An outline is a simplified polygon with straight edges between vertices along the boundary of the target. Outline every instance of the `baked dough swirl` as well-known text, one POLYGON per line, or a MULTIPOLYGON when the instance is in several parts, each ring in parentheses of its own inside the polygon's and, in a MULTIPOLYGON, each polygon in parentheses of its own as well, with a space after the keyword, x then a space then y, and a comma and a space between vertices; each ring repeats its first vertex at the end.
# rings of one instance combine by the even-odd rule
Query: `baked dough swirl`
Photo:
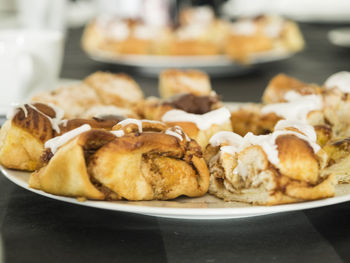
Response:
POLYGON ((81 134, 61 146, 44 167, 31 175, 30 186, 53 194, 101 200, 116 200, 120 199, 135 200, 151 200, 155 199, 162 200, 172 199, 182 195, 192 197, 204 195, 207 191, 209 186, 209 172, 200 148, 194 140, 190 140, 179 127, 169 128, 163 123, 152 121, 142 121, 134 119, 128 119, 119 123, 114 127, 112 132, 92 129, 81 134))

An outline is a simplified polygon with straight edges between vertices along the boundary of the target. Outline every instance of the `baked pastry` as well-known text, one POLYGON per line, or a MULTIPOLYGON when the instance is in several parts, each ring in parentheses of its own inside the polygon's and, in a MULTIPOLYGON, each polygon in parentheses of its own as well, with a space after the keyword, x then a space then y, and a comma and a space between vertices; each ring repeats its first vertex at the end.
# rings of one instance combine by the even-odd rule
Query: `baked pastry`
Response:
POLYGON ((287 92, 292 91, 299 93, 301 95, 313 95, 311 94, 317 95, 321 94, 321 88, 317 85, 303 82, 295 78, 293 78, 284 74, 278 74, 270 80, 270 81, 264 92, 262 99, 262 103, 269 104, 282 102, 286 102, 285 95, 287 92))
POLYGON ((242 18, 232 24, 231 33, 228 38, 226 48, 226 53, 232 58, 244 62, 249 62, 251 56, 260 52, 273 50, 277 51, 285 50, 292 52, 300 51, 304 46, 303 38, 297 25, 292 21, 281 18, 283 17, 262 15, 254 18, 242 18))
POLYGON ((42 169, 31 175, 30 186, 53 194, 104 200, 114 200, 123 198, 129 200, 151 200, 156 199, 163 200, 172 199, 184 194, 191 197, 204 195, 208 191, 209 179, 209 173, 200 148, 196 142, 190 139, 178 128, 168 128, 164 123, 152 121, 144 121, 133 119, 126 119, 115 126, 112 132, 97 130, 91 130, 84 125, 63 135, 63 137, 68 135, 68 139, 57 137, 53 140, 47 142, 50 151, 45 152, 50 155, 51 150, 55 154, 42 169))
POLYGON ((87 124, 96 129, 111 130, 113 126, 125 118, 122 116, 100 116, 99 118, 83 119, 63 119, 64 114, 63 110, 57 107, 40 103, 17 105, 8 116, 8 119, 0 130, 0 164, 8 168, 20 170, 32 171, 38 169, 42 165, 40 157, 44 148, 44 143, 50 139, 63 134, 83 125, 87 124))
POLYGON ((114 74, 105 72, 96 72, 87 77, 84 81, 84 83, 90 86, 97 94, 103 104, 108 105, 112 105, 122 107, 130 107, 135 105, 143 99, 143 93, 138 85, 132 78, 127 75, 122 73, 118 74, 114 74))
POLYGON ((283 120, 278 122, 272 134, 256 136, 249 132, 244 138, 234 133, 221 132, 212 137, 206 153, 210 171, 210 183, 209 192, 214 195, 227 201, 238 201, 261 205, 273 205, 325 198, 334 196, 335 175, 321 172, 327 163, 327 155, 316 143, 316 134, 311 126, 301 123, 293 123, 283 120))
POLYGON ((272 132, 274 127, 278 121, 283 118, 274 113, 270 113, 262 114, 261 110, 262 110, 263 106, 262 104, 254 103, 248 103, 250 104, 245 104, 241 106, 234 110, 231 110, 231 115, 232 131, 242 136, 246 135, 249 131, 256 135, 260 135, 267 134, 272 132))
POLYGON ((341 138, 329 141, 323 149, 327 153, 329 157, 329 162, 327 167, 325 168, 324 173, 331 173, 335 175, 338 183, 350 183, 350 138, 348 137, 346 138, 341 138))
POLYGON ((121 198, 117 194, 95 181, 87 172, 86 163, 93 152, 107 143, 115 139, 115 135, 109 132, 101 130, 91 130, 90 126, 86 124, 50 141, 46 142, 46 147, 50 147, 43 153, 42 158, 44 165, 41 169, 32 173, 29 182, 29 186, 33 188, 57 195, 80 197, 84 197, 89 199, 104 200, 116 200, 121 198))
POLYGON ((84 31, 82 39, 82 48, 88 52, 93 53, 104 51, 112 54, 160 54, 167 53, 168 44, 171 40, 171 29, 167 26, 151 25, 138 20, 128 19, 123 19, 112 16, 105 15, 98 17, 88 24, 84 31))
POLYGON ((223 107, 209 112, 204 114, 196 114, 188 113, 184 111, 180 110, 171 110, 165 113, 162 117, 162 121, 166 123, 171 126, 177 126, 181 127, 188 136, 193 139, 204 149, 207 145, 211 137, 216 133, 220 131, 232 131, 232 128, 230 120, 230 113, 227 108, 223 107))
POLYGON ((223 106, 216 94, 209 95, 199 96, 189 93, 184 93, 182 94, 175 95, 166 99, 159 99, 155 97, 150 97, 145 100, 144 103, 141 103, 138 110, 138 114, 142 116, 144 119, 157 120, 161 120, 162 116, 168 111, 175 109, 182 110, 189 113, 199 114, 203 114, 208 112, 219 108, 223 106))
POLYGON ((272 112, 284 118, 292 118, 306 121, 312 125, 328 125, 332 128, 333 138, 350 136, 350 125, 348 113, 350 109, 350 103, 347 95, 350 90, 347 87, 350 82, 350 73, 345 72, 341 72, 330 76, 322 87, 312 84, 302 82, 284 75, 279 75, 272 79, 264 92, 263 101, 268 104, 261 109, 262 113, 272 112))
POLYGON ((55 134, 60 132, 59 124, 60 124, 63 116, 63 112, 57 108, 39 103, 27 104, 16 106, 13 111, 8 115, 8 119, 0 130, 0 164, 7 168, 29 171, 33 171, 40 166, 40 156, 44 148, 44 143, 55 136, 55 134))
POLYGON ((112 115, 122 115, 128 117, 139 118, 132 107, 143 99, 143 94, 141 90, 134 80, 124 74, 115 74, 103 72, 97 72, 85 78, 84 83, 79 83, 62 87, 48 92, 42 92, 32 97, 32 102, 40 102, 46 104, 52 104, 64 109, 65 118, 89 118, 107 114, 112 115))
POLYGON ((63 86, 57 89, 51 91, 41 92, 32 97, 31 100, 33 103, 38 102, 46 104, 51 104, 55 105, 63 110, 65 115, 64 117, 69 119, 79 117, 86 111, 87 107, 92 107, 96 105, 100 105, 101 101, 96 93, 92 88, 85 84, 81 83, 71 85, 63 86))
POLYGON ((112 105, 98 105, 87 108, 85 112, 81 113, 79 117, 80 117, 84 119, 97 118, 105 118, 108 116, 119 116, 127 118, 136 118, 136 119, 140 118, 139 116, 133 109, 129 108, 119 107, 112 105))
POLYGON ((198 96, 207 96, 211 95, 212 91, 211 87, 210 80, 207 74, 203 72, 195 70, 190 70, 184 71, 173 69, 169 69, 161 72, 159 79, 159 93, 161 98, 168 98, 178 94, 187 93, 191 93, 198 96))

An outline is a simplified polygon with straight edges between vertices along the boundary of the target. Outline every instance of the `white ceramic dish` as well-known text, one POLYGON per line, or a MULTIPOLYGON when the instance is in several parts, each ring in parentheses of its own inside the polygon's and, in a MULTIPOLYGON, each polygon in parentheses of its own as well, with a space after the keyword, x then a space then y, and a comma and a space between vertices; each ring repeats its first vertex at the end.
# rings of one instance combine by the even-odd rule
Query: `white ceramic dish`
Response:
POLYGON ((146 215, 161 217, 185 219, 203 219, 207 220, 218 219, 238 218, 258 216, 269 214, 300 210, 326 206, 340 203, 350 201, 350 185, 339 185, 336 189, 336 197, 313 201, 285 205, 271 206, 254 206, 242 203, 234 202, 225 202, 208 194, 203 197, 197 198, 189 198, 183 197, 170 201, 141 201, 137 202, 125 201, 93 201, 89 200, 82 202, 74 198, 58 196, 46 193, 42 191, 36 190, 28 187, 28 182, 30 173, 15 171, 1 167, 1 172, 10 180, 21 187, 25 189, 46 197, 78 205, 124 212, 128 212, 146 215))
POLYGON ((165 56, 143 55, 119 55, 108 52, 99 51, 97 52, 89 52, 88 54, 91 59, 101 62, 133 67, 141 73, 154 76, 158 76, 159 72, 167 68, 173 68, 186 69, 195 68, 206 72, 212 76, 227 75, 237 75, 250 69, 255 66, 262 64, 278 61, 291 57, 294 53, 281 49, 278 49, 265 52, 257 53, 251 56, 249 64, 244 65, 234 61, 224 55, 204 56, 165 56))
POLYGON ((333 30, 332 30, 328 33, 328 37, 331 43, 338 46, 345 47, 350 47, 350 28, 348 27, 344 28, 341 28, 333 30))

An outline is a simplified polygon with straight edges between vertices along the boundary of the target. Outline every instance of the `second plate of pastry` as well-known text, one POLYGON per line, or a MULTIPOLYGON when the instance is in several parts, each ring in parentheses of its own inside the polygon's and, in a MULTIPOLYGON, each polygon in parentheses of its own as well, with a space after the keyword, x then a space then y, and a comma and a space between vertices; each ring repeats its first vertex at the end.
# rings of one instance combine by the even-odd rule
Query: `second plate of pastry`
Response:
POLYGON ((304 43, 302 35, 298 27, 294 22, 277 16, 265 15, 257 17, 239 19, 235 22, 226 21, 215 17, 214 12, 207 7, 184 9, 180 15, 180 26, 175 29, 167 26, 157 27, 146 24, 142 22, 110 16, 100 16, 93 20, 85 29, 82 39, 82 47, 91 58, 97 61, 134 67, 143 73, 157 76, 161 70, 168 68, 176 68, 183 69, 196 68, 206 72, 212 76, 232 74, 239 74, 260 64, 286 59, 303 49, 304 43), (202 19, 205 12, 207 19, 202 19))

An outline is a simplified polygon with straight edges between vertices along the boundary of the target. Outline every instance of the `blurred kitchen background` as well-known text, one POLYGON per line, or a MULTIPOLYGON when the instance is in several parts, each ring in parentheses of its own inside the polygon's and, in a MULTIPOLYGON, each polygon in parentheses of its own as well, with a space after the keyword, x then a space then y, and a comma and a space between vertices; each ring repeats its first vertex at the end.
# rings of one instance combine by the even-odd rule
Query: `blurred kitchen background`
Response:
POLYGON ((234 20, 242 16, 257 16, 261 14, 278 14, 298 22, 305 39, 306 45, 305 50, 289 59, 267 64, 248 71, 243 74, 233 74, 212 79, 213 86, 217 93, 222 94, 224 100, 245 101, 258 101, 262 91, 271 77, 280 72, 290 74, 307 82, 316 82, 321 83, 330 75, 335 72, 350 69, 349 57, 350 33, 347 28, 350 23, 350 1, 346 0, 217 0, 210 1, 190 0, 136 0, 130 1, 121 0, 0 0, 0 30, 17 28, 57 30, 62 33, 64 40, 64 51, 59 75, 59 79, 80 79, 97 70, 106 70, 115 72, 124 71, 135 77, 145 91, 146 95, 155 95, 157 82, 154 78, 140 74, 138 70, 132 67, 94 61, 81 50, 81 38, 84 26, 92 19, 99 15, 113 14, 122 17, 141 18, 150 23, 177 24, 179 10, 183 7, 208 5, 214 8, 216 15, 224 19, 234 20), (247 87, 252 91, 247 93, 247 87), (234 94, 232 90, 238 91, 234 94))

